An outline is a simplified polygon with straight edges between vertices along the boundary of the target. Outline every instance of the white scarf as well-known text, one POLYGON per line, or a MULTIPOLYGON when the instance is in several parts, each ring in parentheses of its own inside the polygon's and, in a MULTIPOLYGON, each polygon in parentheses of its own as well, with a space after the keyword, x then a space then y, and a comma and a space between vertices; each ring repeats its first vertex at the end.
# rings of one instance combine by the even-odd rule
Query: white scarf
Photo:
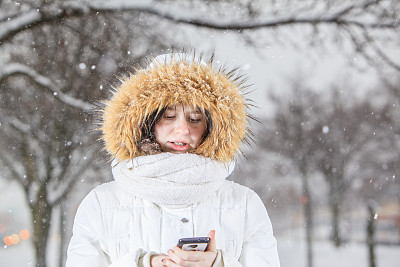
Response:
POLYGON ((223 163, 193 154, 183 154, 161 153, 155 155, 143 156, 121 162, 114 160, 112 163, 112 170, 113 176, 119 186, 131 193, 154 203, 171 207, 181 207, 196 203, 212 194, 221 187, 225 180, 232 172, 234 168, 234 162, 228 163, 223 163))

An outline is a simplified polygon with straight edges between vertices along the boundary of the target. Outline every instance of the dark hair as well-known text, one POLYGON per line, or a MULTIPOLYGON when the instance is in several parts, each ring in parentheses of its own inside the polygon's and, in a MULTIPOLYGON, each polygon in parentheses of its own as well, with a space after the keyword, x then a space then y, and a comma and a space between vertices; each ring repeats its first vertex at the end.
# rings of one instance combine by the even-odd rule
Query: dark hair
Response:
MULTIPOLYGON (((154 111, 145 121, 140 129, 141 133, 141 140, 139 140, 138 146, 142 153, 147 154, 155 154, 160 147, 155 138, 154 132, 154 128, 157 122, 160 121, 164 113, 167 108, 165 107, 160 110, 154 111), (150 149, 152 151, 149 151, 149 147, 150 149)), ((206 122, 206 127, 200 144, 203 143, 211 131, 212 127, 212 122, 210 114, 207 110, 200 110, 204 115, 206 122)))

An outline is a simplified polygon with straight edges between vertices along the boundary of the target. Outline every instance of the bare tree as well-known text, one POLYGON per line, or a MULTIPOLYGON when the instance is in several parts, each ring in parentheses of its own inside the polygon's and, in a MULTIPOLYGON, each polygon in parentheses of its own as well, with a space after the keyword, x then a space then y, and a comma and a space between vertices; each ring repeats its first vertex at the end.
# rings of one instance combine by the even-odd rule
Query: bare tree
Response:
MULTIPOLYGON (((267 152, 271 152, 281 157, 288 159, 297 170, 302 180, 304 200, 304 215, 306 222, 308 252, 307 256, 308 266, 312 265, 312 243, 313 219, 310 187, 308 181, 311 174, 321 173, 325 179, 329 190, 327 197, 332 216, 332 239, 338 247, 343 240, 340 231, 341 208, 355 182, 391 176, 396 172, 398 158, 389 146, 393 146, 393 129, 392 106, 389 100, 389 94, 382 94, 380 88, 379 97, 370 97, 377 100, 373 104, 369 97, 358 98, 347 89, 347 93, 338 88, 331 88, 330 94, 320 93, 306 89, 301 81, 293 82, 293 87, 288 97, 271 97, 278 109, 272 118, 263 120, 258 132, 260 139, 260 149, 267 152)), ((368 194, 367 199, 378 201, 381 197, 374 193, 368 194)), ((256 158, 262 154, 258 150, 256 158)), ((385 186, 383 181, 379 189, 385 186)))
MULTIPOLYGON (((321 99, 319 105, 324 106, 324 112, 315 115, 320 122, 318 135, 314 137, 318 143, 318 147, 314 154, 316 169, 320 171, 325 178, 329 188, 328 202, 330 206, 332 214, 332 238, 336 246, 342 245, 342 237, 339 226, 341 211, 341 207, 350 188, 355 179, 359 178, 359 171, 356 166, 363 164, 362 160, 362 155, 374 155, 379 151, 383 151, 376 145, 381 143, 382 139, 388 137, 388 129, 378 126, 388 122, 387 109, 375 108, 367 98, 359 100, 349 92, 345 92, 337 88, 332 88, 329 100, 325 100, 321 99)), ((379 168, 375 170, 374 175, 379 172, 379 168)))
POLYGON ((31 212, 33 231, 33 240, 36 256, 36 266, 46 266, 47 242, 53 211, 58 208, 71 192, 78 181, 87 180, 97 175, 95 162, 103 159, 103 166, 106 159, 100 151, 100 143, 95 141, 99 136, 91 132, 95 129, 94 103, 109 93, 106 89, 108 83, 116 79, 111 76, 116 72, 123 73, 149 53, 148 49, 161 49, 160 34, 147 33, 147 37, 136 41, 135 36, 148 26, 137 23, 135 31, 129 28, 132 22, 122 15, 115 16, 111 15, 107 17, 93 15, 90 19, 83 21, 76 18, 64 20, 62 24, 42 27, 26 31, 13 42, 18 43, 19 50, 10 51, 13 65, 4 68, 9 71, 1 79, 1 130, 0 146, 5 153, 1 153, 0 161, 7 169, 11 179, 15 179, 24 190, 26 202, 31 212), (140 42, 146 42, 146 50, 129 55, 135 43, 138 47, 140 42), (120 27, 120 31, 114 30, 120 27))
MULTIPOLYGON (((365 127, 371 138, 371 142, 366 142, 363 147, 362 152, 357 157, 357 161, 358 165, 353 167, 352 176, 358 180, 362 186, 358 186, 358 188, 353 188, 357 193, 364 206, 371 199, 379 204, 390 199, 397 199, 397 194, 400 189, 400 184, 397 178, 400 173, 400 167, 399 163, 400 157, 399 138, 400 134, 399 127, 399 100, 397 92, 393 92, 394 88, 385 83, 377 87, 375 94, 369 96, 370 99, 375 99, 373 103, 373 110, 368 116, 365 127)), ((400 90, 398 86, 396 90, 400 90)))
POLYGON ((296 168, 302 182, 302 195, 301 199, 304 207, 304 214, 306 234, 307 252, 307 266, 312 267, 313 265, 312 245, 313 241, 313 208, 312 195, 310 191, 309 177, 313 171, 315 171, 313 159, 310 157, 315 149, 316 141, 314 138, 318 122, 314 114, 321 112, 320 107, 315 105, 318 101, 317 96, 310 91, 304 89, 302 84, 299 82, 293 84, 292 94, 289 98, 285 99, 272 96, 272 99, 277 107, 279 107, 275 115, 272 119, 267 119, 262 122, 263 127, 259 129, 258 134, 260 137, 260 147, 264 150, 276 153, 280 156, 289 159, 293 167, 296 168))
MULTIPOLYGON (((98 0, 94 1, 51 1, 19 1, 17 6, 9 0, 1 2, 0 7, 7 12, 0 14, 0 45, 5 45, 17 35, 25 31, 45 25, 55 25, 65 19, 73 17, 85 17, 101 13, 118 13, 122 11, 126 11, 133 15, 147 16, 143 19, 155 17, 160 21, 175 24, 183 24, 220 31, 232 31, 241 33, 250 43, 255 44, 260 40, 260 30, 274 30, 283 29, 289 26, 301 26, 310 30, 310 44, 321 44, 328 41, 322 33, 327 27, 333 34, 333 40, 344 40, 353 45, 353 53, 358 54, 375 66, 387 66, 398 71, 400 70, 400 63, 389 55, 388 47, 395 49, 398 42, 400 25, 397 15, 400 10, 400 3, 396 0, 374 0, 364 1, 356 0, 334 1, 327 0, 323 1, 310 0, 306 1, 262 1, 236 0, 208 1, 192 0, 170 1, 165 0, 137 2, 138 1, 114 2, 98 0)), ((285 42, 297 42, 288 37, 285 42)), ((278 32, 279 39, 283 36, 282 32, 278 32)))
POLYGON ((62 202, 72 189, 74 184, 85 175, 91 162, 95 159, 96 149, 88 149, 87 144, 93 141, 82 135, 86 130, 78 125, 84 124, 85 116, 79 116, 75 111, 64 108, 56 109, 54 101, 50 96, 42 96, 35 99, 35 94, 25 94, 26 87, 33 88, 27 83, 20 83, 19 95, 15 94, 15 89, 11 94, 2 94, 3 98, 7 98, 7 104, 10 108, 2 108, 3 117, 2 122, 2 129, 1 148, 7 153, 1 153, 0 159, 2 164, 11 172, 11 179, 15 179, 24 189, 26 203, 30 209, 33 228, 33 242, 37 258, 36 266, 45 266, 46 248, 53 209, 62 202), (65 116, 77 119, 66 122, 61 119, 65 116), (35 108, 41 107, 40 114, 35 108), (83 160, 78 159, 83 156, 83 160))

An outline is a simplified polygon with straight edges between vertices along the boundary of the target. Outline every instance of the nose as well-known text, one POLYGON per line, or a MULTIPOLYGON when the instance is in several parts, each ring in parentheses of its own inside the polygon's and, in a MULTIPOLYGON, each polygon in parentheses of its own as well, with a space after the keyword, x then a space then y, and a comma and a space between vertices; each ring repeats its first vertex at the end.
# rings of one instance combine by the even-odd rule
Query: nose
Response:
POLYGON ((189 127, 188 123, 185 118, 181 117, 176 121, 175 130, 175 132, 178 134, 185 135, 189 134, 189 127))

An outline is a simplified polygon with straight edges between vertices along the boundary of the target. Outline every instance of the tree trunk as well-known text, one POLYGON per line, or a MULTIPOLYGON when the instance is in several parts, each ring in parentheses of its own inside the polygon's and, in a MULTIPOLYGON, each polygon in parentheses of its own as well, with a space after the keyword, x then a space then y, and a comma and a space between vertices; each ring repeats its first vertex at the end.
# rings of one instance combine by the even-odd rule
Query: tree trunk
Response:
POLYGON ((304 203, 302 203, 304 206, 305 221, 306 235, 307 262, 306 266, 309 267, 313 267, 313 245, 312 247, 313 239, 313 220, 312 205, 310 193, 309 186, 306 174, 303 172, 302 176, 302 180, 303 192, 305 199, 304 203))
POLYGON ((35 204, 32 208, 33 232, 33 240, 36 258, 36 267, 46 267, 46 260, 47 244, 49 233, 52 214, 52 208, 47 199, 47 194, 45 186, 43 184, 37 194, 37 199, 35 204))
POLYGON ((337 174, 335 174, 331 173, 325 173, 329 187, 330 185, 329 203, 332 219, 331 217, 331 222, 332 232, 330 237, 336 247, 340 247, 343 243, 340 228, 340 216, 341 212, 340 207, 342 200, 343 193, 342 191, 343 189, 341 185, 343 180, 343 177, 337 174))
POLYGON ((340 197, 341 199, 340 194, 338 186, 335 186, 336 180, 333 180, 336 178, 330 178, 330 182, 334 184, 331 187, 329 201, 332 217, 332 223, 331 221, 332 229, 331 238, 335 246, 338 247, 342 245, 342 239, 340 231, 340 224, 339 226, 340 218, 340 197))
POLYGON ((339 224, 340 218, 339 219, 340 213, 340 208, 338 203, 333 203, 331 204, 332 216, 332 239, 336 247, 340 247, 342 244, 342 238, 340 232, 340 228, 339 224))
POLYGON ((60 215, 59 213, 60 220, 59 224, 60 240, 59 262, 59 267, 63 267, 65 264, 65 252, 66 248, 65 231, 65 224, 66 220, 65 211, 66 213, 65 205, 64 201, 61 201, 61 202, 59 206, 60 215))
POLYGON ((369 254, 369 266, 372 267, 376 267, 375 252, 375 244, 374 240, 375 228, 375 213, 374 208, 370 203, 368 206, 368 214, 367 233, 367 243, 369 254))

